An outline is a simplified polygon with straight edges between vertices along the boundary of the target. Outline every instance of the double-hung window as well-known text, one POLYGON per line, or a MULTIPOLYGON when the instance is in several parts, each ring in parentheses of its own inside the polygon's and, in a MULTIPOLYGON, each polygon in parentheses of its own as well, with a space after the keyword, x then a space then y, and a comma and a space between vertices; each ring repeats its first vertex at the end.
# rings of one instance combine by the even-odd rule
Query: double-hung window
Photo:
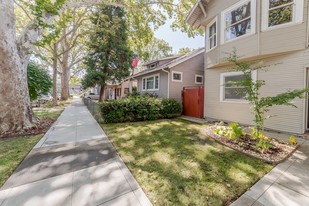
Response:
POLYGON ((206 33, 207 35, 207 51, 214 49, 217 45, 217 18, 215 18, 212 22, 211 21, 207 27, 206 33))
POLYGON ((265 0, 267 1, 263 1, 263 18, 262 16, 263 22, 263 29, 272 28, 281 25, 283 25, 291 23, 298 23, 302 22, 303 14, 303 1, 305 0, 265 0))
POLYGON ((221 18, 223 22, 222 23, 222 35, 221 37, 222 43, 235 39, 239 37, 255 33, 256 10, 256 0, 244 0, 233 6, 222 12, 222 16, 221 18))
POLYGON ((157 74, 155 75, 146 77, 142 79, 142 90, 145 91, 155 91, 159 90, 159 74, 157 74))
MULTIPOLYGON (((226 73, 222 73, 220 76, 220 99, 221 101, 246 102, 245 98, 247 94, 246 93, 243 86, 242 86, 240 82, 244 80, 244 76, 242 72, 228 72, 226 73)), ((256 71, 255 71, 253 72, 252 73, 252 79, 256 81, 256 71)))

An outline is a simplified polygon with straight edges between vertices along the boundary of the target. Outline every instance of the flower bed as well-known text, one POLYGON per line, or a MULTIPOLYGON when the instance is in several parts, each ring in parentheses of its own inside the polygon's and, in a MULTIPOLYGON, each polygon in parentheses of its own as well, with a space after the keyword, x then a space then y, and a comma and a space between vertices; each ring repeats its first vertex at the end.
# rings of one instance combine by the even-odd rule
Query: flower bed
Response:
POLYGON ((269 140, 273 146, 269 149, 264 151, 258 148, 256 144, 256 140, 249 134, 244 134, 237 142, 228 137, 217 135, 215 131, 218 128, 228 128, 225 126, 211 126, 204 130, 205 134, 210 137, 219 142, 231 148, 243 153, 260 159, 267 163, 276 164, 280 163, 286 159, 296 150, 298 146, 294 145, 271 138, 269 140))

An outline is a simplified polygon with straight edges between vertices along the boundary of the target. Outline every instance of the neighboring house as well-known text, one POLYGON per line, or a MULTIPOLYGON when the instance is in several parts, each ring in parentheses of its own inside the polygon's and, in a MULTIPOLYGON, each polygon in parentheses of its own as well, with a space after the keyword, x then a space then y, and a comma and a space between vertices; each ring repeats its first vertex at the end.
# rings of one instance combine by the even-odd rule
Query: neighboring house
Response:
POLYGON ((182 91, 184 87, 194 86, 198 86, 203 85, 204 73, 203 69, 204 67, 204 57, 203 57, 205 50, 203 48, 187 54, 180 56, 175 56, 154 60, 144 65, 146 68, 145 70, 130 77, 137 80, 138 84, 137 89, 142 94, 147 93, 156 94, 160 98, 172 98, 182 102, 182 91))
MULTIPOLYGON (((252 120, 252 115, 250 112, 250 105, 243 99, 244 95, 237 93, 235 87, 228 87, 227 82, 240 80, 243 74, 236 72, 226 72, 232 66, 225 61, 225 57, 235 48, 242 60, 261 61, 266 65, 270 65, 267 71, 258 71, 252 73, 253 78, 258 79, 265 80, 266 84, 261 91, 261 96, 273 96, 291 89, 302 89, 308 86, 308 69, 309 65, 308 34, 308 0, 288 0, 284 1, 266 0, 199 0, 190 13, 186 20, 187 23, 197 28, 203 28, 206 32, 205 71, 205 100, 204 115, 206 118, 240 122, 244 124, 250 124, 252 120)), ((271 129, 288 132, 297 133, 304 133, 308 128, 308 111, 307 107, 308 103, 308 99, 297 99, 293 101, 297 108, 285 106, 276 106, 271 109, 269 113, 272 117, 266 121, 266 127, 271 129)))

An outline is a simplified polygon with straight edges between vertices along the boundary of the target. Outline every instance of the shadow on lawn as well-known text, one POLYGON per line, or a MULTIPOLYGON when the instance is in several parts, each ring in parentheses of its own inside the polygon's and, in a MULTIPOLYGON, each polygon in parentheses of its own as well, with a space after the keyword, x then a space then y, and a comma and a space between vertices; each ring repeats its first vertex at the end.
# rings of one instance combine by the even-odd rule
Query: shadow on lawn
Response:
POLYGON ((239 196, 249 187, 254 183, 266 172, 272 168, 260 161, 249 157, 227 148, 204 136, 200 132, 201 126, 181 120, 161 120, 159 121, 136 123, 105 125, 104 126, 109 136, 125 161, 154 204, 159 205, 226 205, 239 196))

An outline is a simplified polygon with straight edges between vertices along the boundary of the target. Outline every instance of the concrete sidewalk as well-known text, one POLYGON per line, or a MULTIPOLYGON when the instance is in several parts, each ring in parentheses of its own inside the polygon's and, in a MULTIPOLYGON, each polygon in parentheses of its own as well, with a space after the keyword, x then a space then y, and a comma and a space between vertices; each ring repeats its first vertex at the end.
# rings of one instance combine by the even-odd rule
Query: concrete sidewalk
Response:
POLYGON ((103 131, 79 99, 74 99, 72 105, 65 109, 59 118, 28 155, 0 190, 0 206, 17 206, 21 205, 30 206, 60 206, 71 205, 75 206, 84 205, 95 205, 110 206, 114 205, 129 206, 144 206, 152 205, 126 166, 118 155, 103 131))
MULTIPOLYGON (((261 179, 237 200, 231 206, 277 206, 302 206, 309 205, 309 141, 303 139, 297 138, 297 140, 300 145, 299 149, 287 160, 284 162, 279 164, 275 167, 267 174, 261 179)), ((282 134, 281 139, 288 140, 288 134, 285 138, 282 134)))

